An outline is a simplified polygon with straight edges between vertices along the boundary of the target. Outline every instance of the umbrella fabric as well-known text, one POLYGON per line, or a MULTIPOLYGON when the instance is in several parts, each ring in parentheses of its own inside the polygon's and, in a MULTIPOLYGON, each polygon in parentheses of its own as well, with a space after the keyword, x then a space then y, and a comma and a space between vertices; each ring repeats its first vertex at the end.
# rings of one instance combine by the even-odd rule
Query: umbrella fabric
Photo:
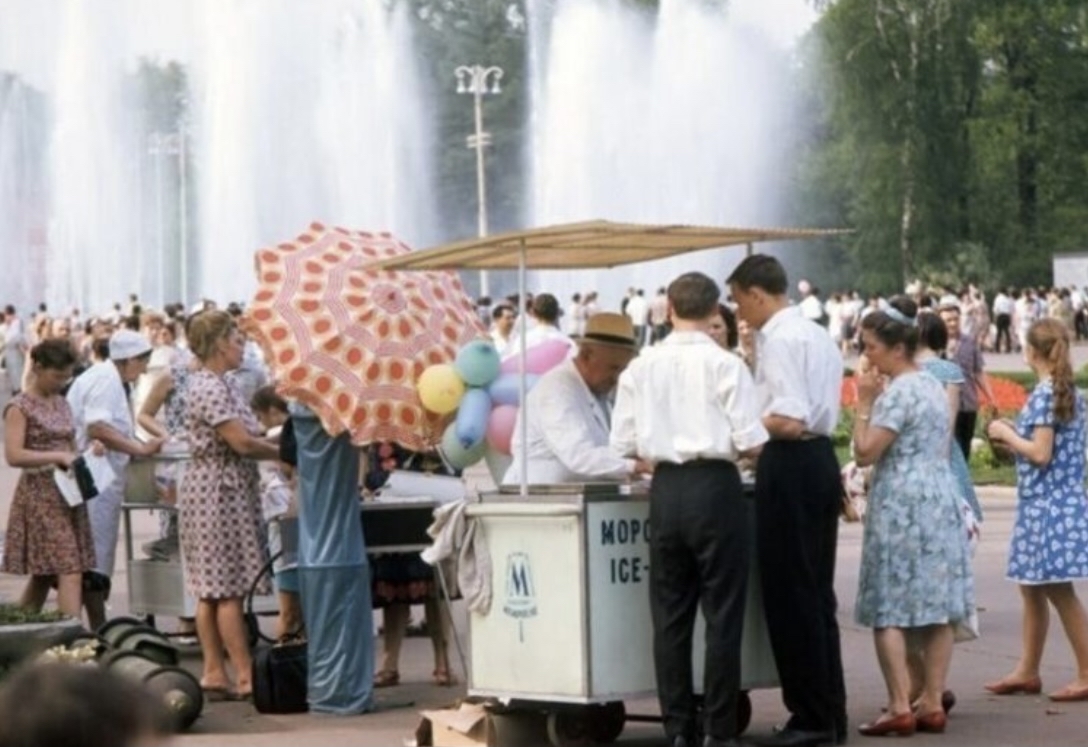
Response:
POLYGON ((246 313, 245 329, 263 346, 280 393, 312 408, 331 437, 347 432, 355 446, 390 440, 412 450, 423 450, 440 440, 444 418, 423 409, 416 390, 416 380, 428 365, 452 362, 463 343, 485 335, 472 304, 453 271, 396 272, 365 269, 374 260, 410 253, 409 247, 388 233, 370 233, 314 224, 293 241, 257 251, 256 260, 259 287, 246 313))

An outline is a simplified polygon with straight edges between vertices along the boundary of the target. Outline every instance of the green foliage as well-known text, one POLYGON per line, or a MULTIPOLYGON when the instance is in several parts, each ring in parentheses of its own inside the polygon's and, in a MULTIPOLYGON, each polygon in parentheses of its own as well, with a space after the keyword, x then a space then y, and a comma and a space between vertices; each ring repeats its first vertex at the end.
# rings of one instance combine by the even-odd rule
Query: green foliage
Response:
POLYGON ((0 604, 0 625, 16 625, 32 623, 41 623, 56 622, 68 619, 66 615, 58 611, 53 610, 37 612, 33 612, 14 604, 0 604))
POLYGON ((1080 227, 1088 217, 1082 186, 1088 176, 1088 118, 1082 116, 1088 99, 1088 3, 1081 0, 840 0, 827 6, 804 49, 806 64, 821 88, 807 109, 822 126, 803 154, 800 204, 808 217, 838 215, 858 230, 848 243, 848 256, 835 281, 868 290, 893 291, 914 275, 980 282, 987 286, 1049 282, 1051 253, 1084 249, 1080 227))

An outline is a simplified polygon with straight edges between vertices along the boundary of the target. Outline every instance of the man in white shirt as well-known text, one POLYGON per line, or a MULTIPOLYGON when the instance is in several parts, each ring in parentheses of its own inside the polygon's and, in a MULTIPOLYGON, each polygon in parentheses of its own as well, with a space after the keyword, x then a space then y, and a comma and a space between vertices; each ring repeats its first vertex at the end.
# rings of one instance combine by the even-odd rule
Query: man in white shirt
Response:
POLYGON ((526 406, 519 410, 511 445, 513 461, 503 480, 503 484, 520 484, 524 474, 529 484, 546 484, 624 479, 637 471, 647 471, 636 460, 622 458, 609 447, 611 408, 608 398, 614 389, 619 375, 637 352, 632 327, 625 315, 600 312, 587 320, 585 336, 579 338, 577 356, 563 362, 542 376, 526 397, 526 406), (521 420, 527 414, 528 450, 523 456, 521 420))
POLYGON ((513 306, 504 303, 493 306, 490 337, 500 357, 506 357, 509 349, 513 342, 513 335, 517 314, 513 306))
POLYGON ((692 632, 700 605, 706 618, 705 747, 738 745, 736 712, 740 687, 741 642, 751 551, 749 509, 735 462, 741 456, 752 456, 768 438, 760 418, 754 383, 742 360, 721 347, 706 333, 713 317, 718 314, 719 289, 713 279, 694 271, 672 281, 667 292, 673 331, 659 344, 645 350, 620 377, 611 441, 616 452, 655 463, 650 492, 650 591, 658 697, 670 747, 696 747, 698 730, 692 678, 692 632))
POLYGON ((825 331, 788 304, 786 271, 774 257, 753 254, 745 259, 727 280, 738 306, 738 316, 758 331, 755 378, 763 399, 763 422, 771 437, 759 457, 756 480, 756 542, 768 632, 780 676, 783 700, 792 714, 783 731, 760 743, 780 746, 842 743, 846 736, 846 710, 836 600, 833 583, 842 485, 837 461, 830 438, 839 417, 843 358, 825 331))
POLYGON ((635 339, 640 347, 645 341, 645 333, 649 312, 649 305, 644 296, 644 291, 640 288, 635 291, 634 295, 629 298, 627 305, 625 309, 625 313, 631 321, 634 328, 635 339))
POLYGON ((3 337, 4 341, 3 354, 12 397, 18 394, 21 390, 26 356, 28 349, 25 326, 13 305, 7 305, 4 310, 4 326, 3 337))
POLYGON ((650 310, 649 308, 651 331, 652 333, 651 342, 655 343, 664 339, 668 333, 668 303, 666 289, 661 286, 655 296, 650 302, 650 310))
POLYGON ((1013 315, 1015 308, 1015 301, 1003 290, 999 290, 994 299, 992 308, 996 329, 996 338, 994 352, 1002 353, 1002 339, 1005 343, 1005 352, 1011 353, 1013 348, 1011 333, 1013 315))
POLYGON ((94 542, 96 561, 95 570, 86 574, 83 598, 92 631, 105 622, 105 602, 109 595, 111 578, 114 568, 126 467, 131 456, 149 456, 158 452, 164 439, 141 442, 135 439, 134 422, 126 388, 145 372, 152 352, 151 343, 142 335, 132 330, 120 330, 112 335, 109 341, 110 360, 95 364, 74 381, 66 397, 72 411, 76 432, 77 448, 83 452, 94 439, 107 447, 107 455, 116 478, 108 485, 99 487, 99 495, 87 504, 94 542))

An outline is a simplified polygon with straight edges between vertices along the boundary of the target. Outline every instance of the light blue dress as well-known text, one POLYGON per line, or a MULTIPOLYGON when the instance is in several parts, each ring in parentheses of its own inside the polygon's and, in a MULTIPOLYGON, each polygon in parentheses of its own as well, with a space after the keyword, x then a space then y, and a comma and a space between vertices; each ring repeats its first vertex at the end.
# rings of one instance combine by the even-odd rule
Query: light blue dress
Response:
POLYGON ((898 435, 875 466, 866 514, 855 616, 857 623, 874 628, 894 627, 909 628, 938 624, 959 623, 969 620, 974 612, 974 582, 965 535, 966 529, 959 490, 945 452, 951 426, 944 388, 935 378, 923 372, 909 372, 896 377, 877 400, 872 411, 871 426, 893 431, 898 435))
MULTIPOLYGON (((977 497, 967 462, 962 451, 954 439, 950 442, 949 455, 949 462, 962 494, 964 498, 974 513, 977 520, 981 521, 983 517, 981 506, 977 497)), ((955 362, 938 358, 931 358, 921 364, 923 369, 944 385, 964 385, 965 378, 961 367, 955 362)))
POLYGON ((1035 426, 1054 427, 1055 434, 1052 458, 1048 465, 1039 468, 1018 455, 1017 460, 1018 503, 1010 547, 1007 578, 1022 584, 1038 584, 1057 583, 1088 578, 1088 501, 1085 490, 1085 401, 1077 392, 1074 418, 1066 423, 1056 423, 1053 411, 1053 387, 1047 379, 1036 386, 1017 420, 1016 431, 1022 437, 1031 440, 1035 426))

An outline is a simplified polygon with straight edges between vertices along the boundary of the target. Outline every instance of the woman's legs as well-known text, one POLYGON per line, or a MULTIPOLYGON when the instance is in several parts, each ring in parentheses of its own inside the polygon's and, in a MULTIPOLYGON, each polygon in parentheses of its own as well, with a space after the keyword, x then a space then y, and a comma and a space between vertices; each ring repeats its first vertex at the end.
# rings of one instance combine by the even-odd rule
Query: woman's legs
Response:
POLYGON ((1088 687, 1088 616, 1083 605, 1077 596, 1072 583, 1061 583, 1043 587, 1049 600, 1055 607, 1075 656, 1077 664, 1077 678, 1071 687, 1081 689, 1088 687))
POLYGON ((431 638, 434 656, 434 678, 437 685, 449 685, 453 682, 449 662, 449 635, 451 624, 446 606, 438 597, 430 597, 424 603, 425 617, 427 628, 431 638))
MULTIPOLYGON (((28 580, 19 601, 19 606, 29 611, 38 612, 43 608, 50 589, 50 577, 46 576, 31 576, 28 580)), ((77 609, 76 617, 80 616, 77 609)))
POLYGON ((910 695, 910 676, 907 661, 907 652, 906 637, 902 629, 889 627, 874 630, 874 640, 877 656, 888 691, 888 715, 892 717, 911 712, 910 695))
POLYGON ((82 573, 64 574, 58 576, 57 606, 60 611, 73 618, 80 619, 82 614, 82 573))
POLYGON ((1038 675, 1046 639, 1049 620, 1049 611, 1046 587, 1030 585, 1019 585, 1023 605, 1022 616, 1022 649, 1021 656, 1013 671, 996 681, 985 686, 990 689, 1004 685, 1025 683, 1035 679, 1038 675))
POLYGON ((410 608, 408 604, 397 602, 391 602, 383 608, 383 649, 381 663, 379 670, 379 681, 386 681, 385 684, 396 684, 401 646, 406 632, 410 614, 410 608))
POLYGON ((952 626, 947 624, 928 626, 919 631, 922 638, 924 658, 924 676, 922 692, 917 704, 919 713, 926 714, 943 711, 942 699, 953 649, 954 637, 952 626))
POLYGON ((218 600, 216 611, 216 620, 218 627, 218 633, 226 650, 234 671, 237 692, 244 695, 252 692, 251 674, 252 670, 252 660, 249 639, 249 631, 245 621, 242 598, 227 598, 218 600))
POLYGON ((89 590, 82 591, 82 601, 87 613, 88 623, 92 631, 98 630, 106 621, 106 595, 105 591, 89 590))
POLYGON ((223 644, 218 625, 218 599, 200 599, 197 604, 196 623, 203 661, 203 669, 200 686, 210 689, 227 689, 230 684, 226 671, 223 644))

